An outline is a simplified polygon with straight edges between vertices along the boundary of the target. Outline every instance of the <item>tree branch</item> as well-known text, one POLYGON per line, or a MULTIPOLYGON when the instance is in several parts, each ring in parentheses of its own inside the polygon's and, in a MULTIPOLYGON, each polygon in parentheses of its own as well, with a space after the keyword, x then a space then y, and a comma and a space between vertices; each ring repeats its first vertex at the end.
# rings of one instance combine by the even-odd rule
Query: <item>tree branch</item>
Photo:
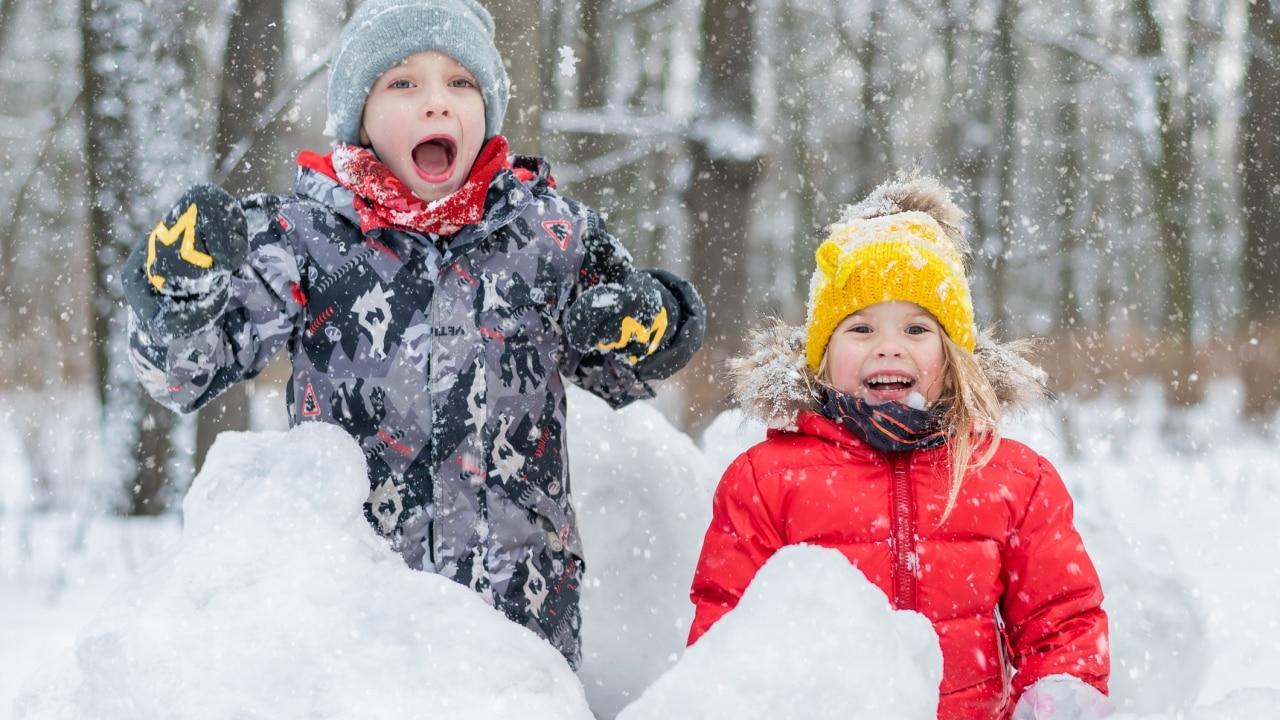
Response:
POLYGON ((257 138, 280 114, 297 95, 299 91, 326 67, 337 46, 335 39, 316 59, 310 67, 305 68, 294 81, 279 92, 255 119, 252 133, 237 140, 215 172, 215 184, 223 184, 251 149, 257 138))

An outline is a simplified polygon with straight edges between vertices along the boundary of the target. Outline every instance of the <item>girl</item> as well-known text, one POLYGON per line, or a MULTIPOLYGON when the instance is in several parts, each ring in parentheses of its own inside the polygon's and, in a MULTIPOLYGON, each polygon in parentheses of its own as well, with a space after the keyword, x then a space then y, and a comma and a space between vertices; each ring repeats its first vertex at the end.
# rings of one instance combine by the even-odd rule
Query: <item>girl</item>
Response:
POLYGON ((1023 405, 1041 395, 1040 372, 1017 355, 1017 347, 1002 346, 976 332, 964 265, 969 250, 958 230, 963 215, 936 179, 913 177, 881 185, 867 200, 849 209, 818 250, 806 325, 798 331, 776 326, 757 335, 755 354, 732 363, 738 398, 747 413, 771 425, 769 438, 737 457, 722 477, 690 594, 697 609, 689 640, 692 644, 737 603, 757 570, 781 547, 799 542, 836 548, 887 594, 894 607, 921 612, 933 622, 944 658, 938 713, 939 720, 1008 718, 1014 717, 1101 717, 1109 712, 1107 623, 1099 580, 1072 521, 1072 499, 1051 464, 1026 446, 1000 437, 1001 407, 1023 405))

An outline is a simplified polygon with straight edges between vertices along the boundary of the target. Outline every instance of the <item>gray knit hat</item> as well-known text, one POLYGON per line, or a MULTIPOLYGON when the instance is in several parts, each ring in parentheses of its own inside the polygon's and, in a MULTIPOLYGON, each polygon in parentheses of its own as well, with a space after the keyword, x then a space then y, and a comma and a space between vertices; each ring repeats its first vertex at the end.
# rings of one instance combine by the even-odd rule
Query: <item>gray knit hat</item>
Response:
POLYGON ((509 97, 509 81, 494 40, 494 23, 488 11, 474 0, 368 0, 359 6, 343 30, 331 64, 328 95, 329 116, 325 132, 343 143, 358 144, 363 109, 369 91, 379 76, 404 59, 419 52, 438 51, 455 59, 474 75, 480 87, 485 107, 486 139, 500 133, 509 97))

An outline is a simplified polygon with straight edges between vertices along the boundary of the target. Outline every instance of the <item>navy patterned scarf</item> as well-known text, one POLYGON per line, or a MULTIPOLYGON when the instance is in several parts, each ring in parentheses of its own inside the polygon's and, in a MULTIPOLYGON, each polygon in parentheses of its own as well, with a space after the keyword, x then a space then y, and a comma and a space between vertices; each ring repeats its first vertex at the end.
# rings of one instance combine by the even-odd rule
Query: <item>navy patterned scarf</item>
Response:
POLYGON ((949 434, 945 426, 945 413, 939 410, 920 410, 895 402, 872 405, 859 398, 824 387, 819 394, 822 415, 840 423, 880 452, 894 452, 934 448, 946 443, 949 434))

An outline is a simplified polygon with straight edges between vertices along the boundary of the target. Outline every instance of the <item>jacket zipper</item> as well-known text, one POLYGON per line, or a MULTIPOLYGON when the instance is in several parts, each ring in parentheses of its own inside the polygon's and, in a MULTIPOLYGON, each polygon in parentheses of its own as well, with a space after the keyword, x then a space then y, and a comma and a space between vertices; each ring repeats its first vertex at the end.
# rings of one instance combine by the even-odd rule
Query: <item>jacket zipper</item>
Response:
POLYGON ((1005 625, 998 605, 993 611, 997 640, 999 660, 1001 668, 1001 677, 1002 687, 999 705, 997 711, 997 717, 1003 717, 1012 697, 1012 682, 1015 671, 1013 664, 1013 654, 1007 638, 1005 625))
POLYGON ((918 557, 915 551, 915 510, 909 473, 910 453, 891 453, 890 458, 892 485, 892 521, 894 564, 893 578, 895 594, 895 604, 898 609, 916 610, 916 596, 918 557))

